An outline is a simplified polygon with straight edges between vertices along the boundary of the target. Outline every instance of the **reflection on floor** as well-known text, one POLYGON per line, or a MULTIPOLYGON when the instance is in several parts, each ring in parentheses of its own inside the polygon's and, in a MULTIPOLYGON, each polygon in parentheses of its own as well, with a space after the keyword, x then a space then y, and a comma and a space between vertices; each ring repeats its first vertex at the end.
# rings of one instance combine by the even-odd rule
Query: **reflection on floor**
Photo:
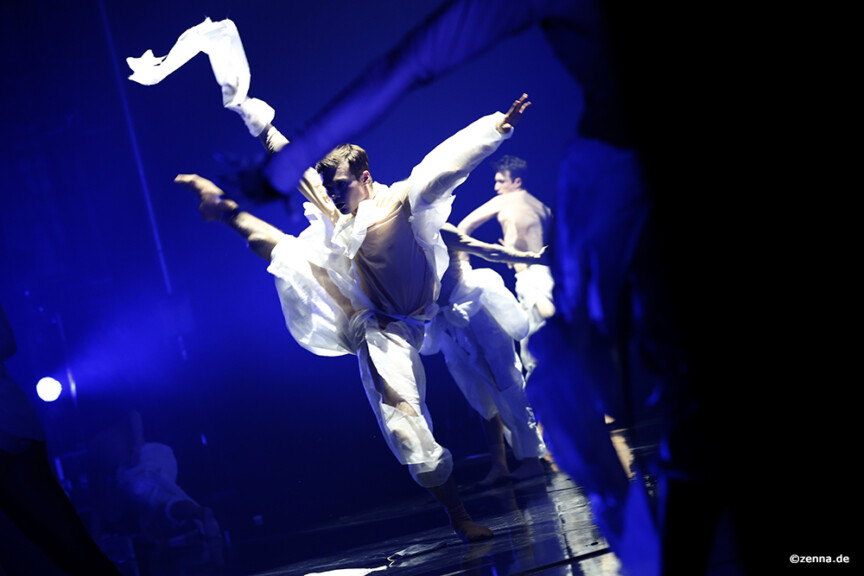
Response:
POLYGON ((609 576, 619 576, 619 564, 593 523, 587 500, 579 488, 564 474, 547 467, 546 476, 486 489, 461 486, 466 505, 475 520, 491 527, 496 535, 491 541, 464 545, 446 525, 444 511, 432 499, 402 503, 390 509, 381 509, 368 515, 342 519, 336 524, 285 536, 278 542, 270 542, 266 547, 272 550, 282 549, 288 563, 273 564, 271 568, 244 571, 239 566, 231 570, 232 576, 303 576, 307 574, 333 572, 333 576, 359 576, 371 572, 395 572, 408 576, 493 575, 499 576, 523 574, 609 576))

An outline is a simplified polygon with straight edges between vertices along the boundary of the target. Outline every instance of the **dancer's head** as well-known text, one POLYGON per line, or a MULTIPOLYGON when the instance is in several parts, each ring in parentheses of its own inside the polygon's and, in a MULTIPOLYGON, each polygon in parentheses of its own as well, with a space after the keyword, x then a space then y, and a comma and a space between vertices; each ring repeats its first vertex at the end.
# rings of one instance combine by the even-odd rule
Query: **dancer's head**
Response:
POLYGON ((518 157, 509 155, 505 155, 494 163, 495 174, 494 179, 494 189, 497 194, 504 194, 525 188, 523 179, 527 172, 527 165, 526 161, 518 157))
POLYGON ((344 214, 355 213, 360 202, 371 197, 373 190, 373 182, 369 169, 368 157, 364 149, 352 144, 343 144, 335 148, 316 164, 316 170, 322 177, 323 185, 339 211, 344 214))

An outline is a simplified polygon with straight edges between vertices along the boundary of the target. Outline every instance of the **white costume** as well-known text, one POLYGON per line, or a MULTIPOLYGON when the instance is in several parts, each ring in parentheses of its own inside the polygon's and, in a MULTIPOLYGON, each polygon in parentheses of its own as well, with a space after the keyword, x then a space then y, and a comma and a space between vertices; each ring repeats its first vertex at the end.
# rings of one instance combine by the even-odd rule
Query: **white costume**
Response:
POLYGON ((432 423, 425 404, 425 377, 419 351, 424 335, 424 324, 436 315, 441 278, 450 261, 439 232, 451 212, 452 191, 466 179, 471 170, 513 133, 500 134, 495 127, 503 115, 498 113, 479 119, 435 148, 412 172, 408 179, 388 187, 375 182, 374 197, 360 203, 355 217, 343 216, 334 227, 312 203, 305 204, 310 226, 297 237, 287 236, 273 250, 268 271, 274 275, 288 328, 299 344, 319 355, 358 354, 363 385, 389 448, 420 485, 428 488, 442 485, 452 473, 452 458, 448 450, 437 444, 432 434, 432 423), (369 363, 388 387, 418 414, 414 417, 385 402, 369 363))
POLYGON ((207 17, 203 22, 185 31, 165 57, 155 57, 152 50, 147 50, 139 58, 129 57, 125 60, 133 72, 129 79, 143 85, 156 85, 182 66, 199 53, 207 53, 215 77, 222 89, 222 99, 224 107, 240 115, 252 135, 257 137, 275 116, 275 111, 265 102, 248 96, 251 79, 251 74, 236 25, 229 19, 213 22, 207 17))
POLYGON ((515 274, 515 288, 516 294, 523 308, 529 314, 529 329, 526 336, 532 335, 544 325, 546 321, 538 312, 535 305, 540 297, 544 297, 549 300, 553 300, 554 279, 548 266, 537 264, 533 264, 526 269, 515 274))
POLYGON ((452 376, 469 403, 487 421, 499 413, 505 428, 505 437, 513 449, 514 455, 519 459, 545 456, 545 446, 526 396, 521 362, 515 350, 514 340, 520 340, 528 334, 529 324, 527 316, 498 273, 486 268, 474 269, 466 262, 452 258, 450 267, 442 280, 441 311, 427 327, 426 338, 421 354, 432 354, 441 351, 452 376))
POLYGON ((535 264, 515 274, 515 289, 518 299, 529 318, 529 329, 527 334, 520 342, 520 357, 525 370, 526 380, 536 368, 537 361, 529 347, 529 338, 546 324, 546 320, 539 312, 536 305, 539 298, 544 297, 551 302, 553 298, 554 280, 549 266, 535 264))
MULTIPOLYGON (((343 215, 335 224, 312 202, 304 204, 310 225, 297 237, 286 235, 272 251, 269 272, 273 273, 288 328, 299 344, 319 356, 358 355, 362 381, 388 446, 421 486, 431 488, 445 484, 452 471, 452 455, 433 438, 431 420, 425 405, 425 376, 419 353, 424 335, 424 324, 435 317, 441 278, 450 261, 439 231, 451 213, 452 191, 514 131, 501 135, 495 127, 504 115, 497 113, 478 120, 445 141, 428 154, 407 179, 388 187, 375 182, 373 197, 360 203, 355 216, 343 215), (418 416, 411 415, 384 401, 383 390, 393 404, 405 401, 418 416)), ((201 51, 207 53, 223 95, 223 106, 241 115, 252 135, 264 134, 269 152, 276 152, 288 141, 272 127, 267 128, 275 113, 265 103, 248 97, 250 73, 237 31, 230 19, 214 23, 207 20, 183 33, 166 57, 157 58, 148 50, 142 57, 126 59, 134 73, 129 79, 149 86, 159 82, 201 51)), ((322 198, 319 206, 333 203, 324 194, 322 198)))

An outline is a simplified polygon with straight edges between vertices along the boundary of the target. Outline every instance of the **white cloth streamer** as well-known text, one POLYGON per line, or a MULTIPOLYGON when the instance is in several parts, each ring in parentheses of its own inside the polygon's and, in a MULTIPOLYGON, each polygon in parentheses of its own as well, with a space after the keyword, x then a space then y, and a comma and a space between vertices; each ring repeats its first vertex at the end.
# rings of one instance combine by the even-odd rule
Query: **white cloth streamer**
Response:
POLYGON ((152 50, 147 50, 140 58, 129 57, 125 60, 134 73, 128 78, 142 85, 156 85, 201 52, 207 53, 216 80, 222 89, 223 106, 239 114, 252 135, 257 137, 274 118, 276 111, 265 102, 248 96, 251 74, 236 24, 229 19, 213 22, 207 17, 203 22, 185 31, 165 57, 155 57, 152 50))

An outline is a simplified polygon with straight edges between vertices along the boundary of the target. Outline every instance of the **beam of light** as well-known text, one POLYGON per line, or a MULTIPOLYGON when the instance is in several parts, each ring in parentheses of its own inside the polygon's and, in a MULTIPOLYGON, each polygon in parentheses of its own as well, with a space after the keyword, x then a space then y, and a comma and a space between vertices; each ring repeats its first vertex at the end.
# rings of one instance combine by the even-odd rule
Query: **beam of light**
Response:
POLYGON ((100 7, 103 24, 121 99, 139 178, 142 188, 156 251, 162 273, 164 283, 167 294, 172 295, 173 289, 165 258, 160 235, 153 208, 149 185, 144 170, 143 163, 124 85, 124 77, 120 72, 115 47, 104 4, 100 1, 100 7))
POLYGON ((78 404, 77 399, 77 384, 74 377, 70 367, 67 366, 66 373, 69 386, 70 395, 77 409, 78 404))

